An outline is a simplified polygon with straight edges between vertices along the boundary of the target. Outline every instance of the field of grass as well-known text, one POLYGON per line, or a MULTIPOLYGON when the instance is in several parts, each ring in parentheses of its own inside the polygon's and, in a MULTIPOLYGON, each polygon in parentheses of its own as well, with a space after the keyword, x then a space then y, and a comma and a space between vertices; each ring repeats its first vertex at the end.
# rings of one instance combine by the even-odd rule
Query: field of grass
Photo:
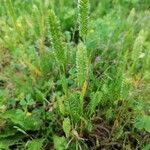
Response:
POLYGON ((150 0, 0 0, 0 150, 100 150, 150 150, 150 0))

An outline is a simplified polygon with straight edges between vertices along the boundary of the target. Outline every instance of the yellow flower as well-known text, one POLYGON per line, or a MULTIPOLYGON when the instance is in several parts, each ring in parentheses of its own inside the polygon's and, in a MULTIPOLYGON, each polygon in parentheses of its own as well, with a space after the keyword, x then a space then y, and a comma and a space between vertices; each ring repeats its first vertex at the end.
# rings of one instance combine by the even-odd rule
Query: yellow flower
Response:
POLYGON ((22 26, 21 22, 17 22, 16 26, 17 24, 17 27, 21 28, 22 26))
POLYGON ((2 112, 2 113, 6 111, 7 107, 5 105, 1 105, 3 106, 0 106, 0 112, 2 112))
POLYGON ((92 29, 91 28, 90 33, 94 33, 94 29, 92 29))
POLYGON ((29 112, 26 113, 27 116, 31 116, 33 114, 29 112))

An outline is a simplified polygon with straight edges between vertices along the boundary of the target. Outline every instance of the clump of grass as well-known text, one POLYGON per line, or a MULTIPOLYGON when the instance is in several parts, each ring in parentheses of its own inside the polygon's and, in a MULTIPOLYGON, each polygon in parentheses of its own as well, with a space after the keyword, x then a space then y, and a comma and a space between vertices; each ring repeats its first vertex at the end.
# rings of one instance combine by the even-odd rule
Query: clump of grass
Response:
POLYGON ((142 3, 139 1, 102 1, 77 0, 78 8, 74 9, 75 4, 74 1, 62 0, 41 1, 39 0, 25 1, 13 0, 2 0, 0 7, 0 51, 1 55, 0 62, 0 149, 34 149, 38 150, 50 148, 58 150, 69 149, 75 150, 82 149, 149 149, 150 133, 149 99, 150 75, 149 67, 150 65, 150 54, 148 50, 150 49, 150 36, 148 32, 150 14, 148 10, 149 5, 146 1, 142 3), (79 32, 74 27, 75 21, 79 26, 79 32), (79 42, 74 42, 74 38, 79 39, 79 42), (78 20, 75 19, 78 15, 78 20))

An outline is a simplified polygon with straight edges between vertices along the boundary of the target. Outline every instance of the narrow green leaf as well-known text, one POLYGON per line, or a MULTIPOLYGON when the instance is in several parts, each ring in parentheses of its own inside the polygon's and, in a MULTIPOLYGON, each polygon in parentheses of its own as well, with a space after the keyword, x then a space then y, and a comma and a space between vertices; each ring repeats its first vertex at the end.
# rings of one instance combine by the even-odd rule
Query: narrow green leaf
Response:
POLYGON ((27 144, 27 150, 42 150, 43 142, 45 140, 41 139, 34 139, 36 140, 28 141, 27 144))
POLYGON ((66 137, 69 137, 71 129, 71 125, 70 120, 69 118, 65 118, 63 122, 63 129, 66 135, 66 137))

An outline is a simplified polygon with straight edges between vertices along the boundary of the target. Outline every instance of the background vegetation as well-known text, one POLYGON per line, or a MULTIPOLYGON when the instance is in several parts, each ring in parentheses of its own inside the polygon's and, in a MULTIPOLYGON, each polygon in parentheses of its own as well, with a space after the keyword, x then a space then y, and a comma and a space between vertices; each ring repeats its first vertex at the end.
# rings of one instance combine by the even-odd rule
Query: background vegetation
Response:
POLYGON ((0 149, 37 150, 47 150, 51 149, 62 150, 67 149, 71 150, 104 149, 109 150, 113 149, 134 150, 150 150, 150 42, 150 0, 144 0, 78 0, 1 0, 0 3, 0 149))

